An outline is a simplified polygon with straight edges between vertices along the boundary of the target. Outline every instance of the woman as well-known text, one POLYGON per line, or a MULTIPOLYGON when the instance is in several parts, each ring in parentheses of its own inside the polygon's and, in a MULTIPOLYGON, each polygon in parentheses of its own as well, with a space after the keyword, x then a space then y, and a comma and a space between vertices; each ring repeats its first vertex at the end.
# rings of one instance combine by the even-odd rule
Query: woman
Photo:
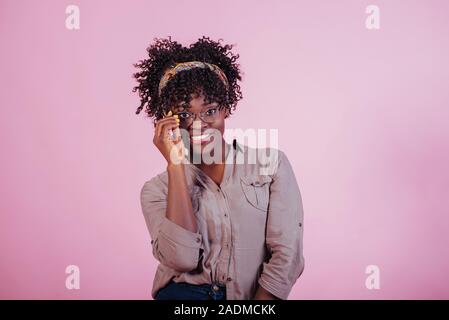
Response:
POLYGON ((145 183, 141 192, 141 205, 150 236, 154 256, 160 262, 153 283, 152 295, 156 300, 173 299, 213 300, 260 299, 287 299, 292 287, 304 269, 303 246, 303 210, 300 192, 290 163, 282 151, 269 148, 269 161, 252 161, 258 150, 233 142, 229 143, 224 139, 225 119, 231 115, 242 95, 237 81, 241 79, 241 73, 231 46, 204 37, 186 48, 170 39, 157 39, 147 50, 150 57, 134 65, 141 70, 133 75, 139 84, 133 89, 139 91, 141 102, 136 114, 146 107, 147 116, 154 118, 155 130, 153 143, 168 162, 166 170, 145 183))

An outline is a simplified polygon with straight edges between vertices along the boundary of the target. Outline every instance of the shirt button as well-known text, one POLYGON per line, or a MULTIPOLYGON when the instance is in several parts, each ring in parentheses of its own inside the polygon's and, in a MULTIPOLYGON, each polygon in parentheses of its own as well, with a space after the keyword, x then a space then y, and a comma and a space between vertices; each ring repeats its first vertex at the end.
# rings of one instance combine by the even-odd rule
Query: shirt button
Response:
POLYGON ((228 277, 227 280, 228 282, 232 281, 232 278, 228 277))
POLYGON ((224 216, 227 217, 228 216, 225 212, 224 216))
POLYGON ((299 223, 299 227, 303 226, 302 225, 302 223, 299 223))
POLYGON ((198 243, 202 240, 200 238, 196 238, 196 242, 198 243))

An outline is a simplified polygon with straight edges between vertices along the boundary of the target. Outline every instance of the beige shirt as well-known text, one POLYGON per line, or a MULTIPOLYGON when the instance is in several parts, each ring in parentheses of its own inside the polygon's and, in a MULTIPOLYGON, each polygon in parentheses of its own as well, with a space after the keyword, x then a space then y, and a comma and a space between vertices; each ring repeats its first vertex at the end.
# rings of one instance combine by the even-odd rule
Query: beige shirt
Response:
POLYGON ((193 284, 217 283, 226 285, 226 300, 243 300, 252 299, 259 285, 280 299, 287 299, 292 287, 304 270, 303 243, 303 209, 300 191, 291 166, 285 154, 276 148, 263 149, 270 157, 259 157, 264 161, 252 158, 260 150, 239 144, 234 140, 232 144, 226 143, 226 162, 221 187, 192 163, 185 164, 185 172, 199 231, 194 233, 167 219, 165 213, 167 205, 168 175, 166 170, 145 183, 141 191, 141 204, 147 227, 150 233, 153 255, 159 262, 152 288, 152 297, 171 280, 193 284))

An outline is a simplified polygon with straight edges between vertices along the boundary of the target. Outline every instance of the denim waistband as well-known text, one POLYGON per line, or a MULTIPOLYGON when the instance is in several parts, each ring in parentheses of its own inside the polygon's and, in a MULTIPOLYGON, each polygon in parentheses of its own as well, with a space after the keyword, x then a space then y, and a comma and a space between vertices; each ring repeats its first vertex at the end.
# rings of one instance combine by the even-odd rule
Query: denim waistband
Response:
POLYGON ((178 283, 171 280, 164 288, 160 289, 156 296, 156 300, 226 300, 226 286, 222 284, 218 283, 206 284, 191 284, 183 282, 178 283))

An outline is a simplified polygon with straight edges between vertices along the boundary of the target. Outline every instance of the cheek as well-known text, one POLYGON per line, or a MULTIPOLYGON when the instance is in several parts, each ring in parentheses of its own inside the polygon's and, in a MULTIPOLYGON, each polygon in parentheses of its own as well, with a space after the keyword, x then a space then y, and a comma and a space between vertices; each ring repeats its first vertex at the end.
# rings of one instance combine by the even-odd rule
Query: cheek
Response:
POLYGON ((214 142, 220 142, 224 134, 225 124, 224 120, 220 119, 215 122, 211 128, 220 132, 220 138, 217 136, 215 137, 220 139, 214 142))
POLYGON ((223 133, 225 126, 225 120, 226 119, 223 118, 219 119, 214 123, 213 128, 214 128, 221 131, 223 133))

